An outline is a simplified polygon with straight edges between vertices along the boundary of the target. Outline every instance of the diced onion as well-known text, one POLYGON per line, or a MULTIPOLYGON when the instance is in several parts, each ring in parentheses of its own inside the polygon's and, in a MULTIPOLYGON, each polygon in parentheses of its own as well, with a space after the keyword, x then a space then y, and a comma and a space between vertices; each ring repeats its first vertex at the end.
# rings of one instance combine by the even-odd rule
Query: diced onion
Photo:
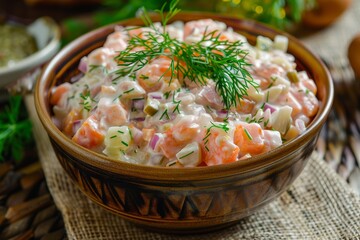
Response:
POLYGON ((86 73, 87 71, 87 59, 88 58, 84 57, 83 58, 82 57, 78 66, 78 68, 82 73, 86 73))
POLYGON ((160 92, 150 92, 152 93, 148 93, 148 97, 153 99, 162 100, 163 98, 163 94, 160 92))
POLYGON ((264 112, 268 109, 269 109, 271 113, 272 113, 277 110, 276 109, 276 108, 268 103, 265 103, 264 106, 264 112))
POLYGON ((133 102, 133 107, 138 110, 143 110, 145 104, 145 100, 143 99, 134 99, 133 102))
POLYGON ((76 133, 82 124, 82 120, 77 120, 73 122, 72 131, 74 134, 76 133))
POLYGON ((152 138, 149 143, 149 145, 154 151, 156 148, 157 144, 160 139, 160 135, 158 134, 154 134, 152 138))

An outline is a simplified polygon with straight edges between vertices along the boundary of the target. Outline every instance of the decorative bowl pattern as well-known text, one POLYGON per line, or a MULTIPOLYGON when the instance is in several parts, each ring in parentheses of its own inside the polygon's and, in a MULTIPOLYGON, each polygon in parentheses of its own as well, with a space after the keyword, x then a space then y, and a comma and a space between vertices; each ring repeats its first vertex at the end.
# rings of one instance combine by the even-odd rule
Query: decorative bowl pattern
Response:
MULTIPOLYGON (((299 70, 306 70, 315 81, 318 87, 317 97, 321 100, 319 111, 304 134, 267 153, 245 160, 223 165, 182 169, 172 169, 137 165, 114 161, 103 155, 95 153, 76 144, 66 137, 51 121, 51 107, 49 103, 49 92, 52 87, 69 79, 78 73, 77 67, 81 57, 103 44, 107 35, 113 32, 114 25, 107 26, 91 32, 79 38, 65 48, 48 64, 36 86, 35 103, 40 118, 50 138, 61 165, 88 198, 110 211, 137 224, 153 229, 167 232, 178 233, 204 232, 221 228, 230 225, 247 216, 268 203, 285 191, 301 172, 305 166, 315 146, 317 138, 330 110, 333 98, 333 87, 329 73, 320 60, 298 41, 293 37, 255 22, 211 14, 197 13, 180 13, 174 19, 185 21, 197 19, 210 18, 221 21, 247 37, 253 44, 258 34, 272 38, 279 33, 289 37, 289 52, 295 56, 299 70)), ((125 25, 139 25, 143 22, 138 19, 131 19, 116 24, 125 25)))

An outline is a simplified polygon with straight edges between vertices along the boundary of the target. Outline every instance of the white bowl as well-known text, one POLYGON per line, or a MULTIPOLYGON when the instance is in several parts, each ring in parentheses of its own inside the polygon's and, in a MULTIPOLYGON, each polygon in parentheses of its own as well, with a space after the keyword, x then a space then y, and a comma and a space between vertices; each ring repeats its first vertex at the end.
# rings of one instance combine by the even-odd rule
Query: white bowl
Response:
POLYGON ((53 19, 46 17, 41 17, 36 20, 32 23, 26 27, 28 32, 35 38, 38 47, 38 51, 19 61, 14 64, 8 66, 0 67, 0 88, 4 87, 12 83, 20 78, 25 74, 30 71, 43 64, 54 56, 58 51, 60 47, 60 29, 53 19))

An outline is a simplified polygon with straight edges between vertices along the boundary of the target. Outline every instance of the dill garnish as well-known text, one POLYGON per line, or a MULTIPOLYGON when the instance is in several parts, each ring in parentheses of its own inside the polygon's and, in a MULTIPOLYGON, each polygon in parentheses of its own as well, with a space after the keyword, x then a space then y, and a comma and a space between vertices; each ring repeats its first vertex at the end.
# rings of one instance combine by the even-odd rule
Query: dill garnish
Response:
MULTIPOLYGON (((90 92, 88 92, 84 95, 83 93, 80 93, 80 97, 83 101, 79 104, 84 106, 82 107, 89 112, 91 111, 92 107, 92 102, 96 102, 92 97, 91 99, 90 92)), ((116 100, 115 98, 114 100, 116 100)))
POLYGON ((165 115, 166 119, 167 120, 171 119, 170 118, 167 112, 167 109, 165 109, 165 110, 160 117, 159 121, 160 120, 162 120, 165 115))
POLYGON ((225 109, 229 109, 233 106, 237 105, 239 99, 247 95, 247 90, 250 85, 256 88, 259 86, 254 80, 246 68, 251 65, 245 60, 248 52, 242 48, 243 43, 239 41, 231 42, 227 40, 220 40, 220 35, 214 31, 209 33, 205 32, 199 42, 193 43, 187 43, 171 38, 169 34, 165 31, 165 27, 169 20, 180 11, 176 6, 179 0, 175 0, 170 3, 169 13, 163 14, 164 5, 162 9, 158 11, 162 19, 162 23, 164 31, 160 31, 154 24, 145 9, 142 18, 145 24, 152 29, 144 32, 141 35, 135 36, 129 40, 127 48, 119 53, 115 58, 120 68, 115 72, 120 76, 125 76, 134 73, 158 57, 165 56, 171 60, 169 68, 160 78, 161 79, 170 72, 169 86, 174 78, 180 76, 202 86, 207 84, 210 78, 215 82, 215 89, 222 99, 225 109))

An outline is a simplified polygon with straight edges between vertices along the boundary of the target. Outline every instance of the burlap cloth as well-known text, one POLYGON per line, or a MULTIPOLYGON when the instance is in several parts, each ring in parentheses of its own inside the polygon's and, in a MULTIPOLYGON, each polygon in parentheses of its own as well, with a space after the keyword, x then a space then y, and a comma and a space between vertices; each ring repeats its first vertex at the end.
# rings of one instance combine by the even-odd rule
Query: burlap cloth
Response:
MULTIPOLYGON (((314 153, 305 169, 289 190, 269 205, 230 228, 207 234, 188 236, 166 235, 148 231, 137 227, 106 211, 89 201, 74 185, 58 163, 45 132, 38 119, 34 108, 33 99, 30 94, 26 100, 30 116, 34 124, 34 134, 36 139, 41 162, 44 170, 49 189, 57 206, 62 213, 67 233, 69 239, 191 239, 360 239, 360 197, 354 192, 349 187, 327 164, 314 153)), ((360 7, 360 0, 354 0, 352 9, 345 15, 332 27, 304 38, 303 41, 323 58, 335 63, 340 60, 346 65, 346 51, 348 43, 352 36, 358 30, 360 7)))

